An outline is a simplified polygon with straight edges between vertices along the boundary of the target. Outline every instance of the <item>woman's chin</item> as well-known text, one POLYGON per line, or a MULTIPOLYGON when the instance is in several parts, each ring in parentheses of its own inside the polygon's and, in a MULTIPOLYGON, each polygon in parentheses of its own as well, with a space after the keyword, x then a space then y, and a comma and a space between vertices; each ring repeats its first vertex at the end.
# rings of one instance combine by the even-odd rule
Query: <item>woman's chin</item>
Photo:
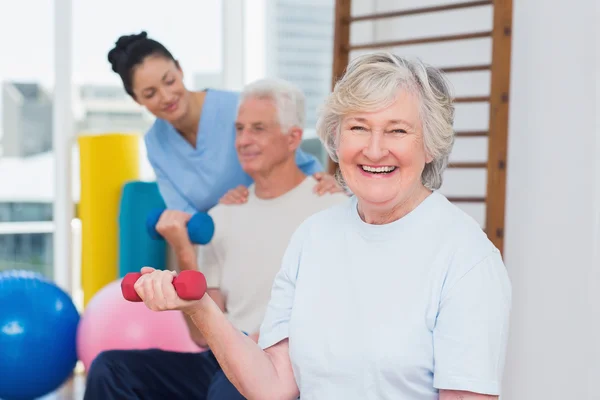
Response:
POLYGON ((185 117, 186 112, 186 108, 182 106, 184 105, 183 104, 179 104, 177 108, 171 112, 162 112, 161 118, 173 124, 181 120, 185 117))
POLYGON ((361 196, 355 193, 357 197, 359 205, 360 205, 365 209, 367 209, 378 212, 384 212, 388 210, 392 211, 397 204, 397 196, 390 194, 384 194, 370 193, 364 196, 361 196))

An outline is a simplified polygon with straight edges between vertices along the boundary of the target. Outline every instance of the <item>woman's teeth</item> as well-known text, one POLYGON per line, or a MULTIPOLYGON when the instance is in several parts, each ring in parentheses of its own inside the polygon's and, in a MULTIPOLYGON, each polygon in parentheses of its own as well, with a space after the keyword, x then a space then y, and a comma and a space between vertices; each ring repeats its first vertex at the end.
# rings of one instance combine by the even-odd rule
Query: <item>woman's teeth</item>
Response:
POLYGON ((394 171, 397 167, 393 166, 369 167, 371 166, 361 165, 361 167, 365 172, 374 173, 389 173, 394 171))

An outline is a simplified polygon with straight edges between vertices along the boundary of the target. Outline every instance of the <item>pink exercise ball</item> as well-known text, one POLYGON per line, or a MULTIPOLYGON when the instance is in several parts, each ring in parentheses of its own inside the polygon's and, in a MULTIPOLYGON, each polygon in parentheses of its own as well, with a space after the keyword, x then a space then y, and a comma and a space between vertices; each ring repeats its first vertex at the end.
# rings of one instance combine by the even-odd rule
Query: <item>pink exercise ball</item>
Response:
POLYGON ((127 301, 123 298, 120 285, 121 279, 104 286, 89 302, 81 318, 77 333, 77 350, 78 356, 87 371, 95 357, 104 350, 112 350, 148 349, 152 348, 178 352, 199 352, 204 350, 195 344, 190 337, 186 322, 180 311, 169 311, 157 312, 149 310, 143 303, 136 303, 127 301))

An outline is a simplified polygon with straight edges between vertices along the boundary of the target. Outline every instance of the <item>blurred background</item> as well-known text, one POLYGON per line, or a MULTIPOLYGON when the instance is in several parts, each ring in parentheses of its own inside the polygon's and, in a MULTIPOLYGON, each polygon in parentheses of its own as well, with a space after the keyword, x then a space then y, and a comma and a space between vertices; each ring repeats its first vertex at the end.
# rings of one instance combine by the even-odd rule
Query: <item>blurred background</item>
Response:
MULTIPOLYGON (((382 47, 447 69, 457 98, 455 129, 458 136, 441 191, 476 219, 503 252, 514 287, 513 316, 505 382, 505 399, 599 399, 597 391, 592 392, 592 379, 600 375, 599 319, 600 311, 600 124, 598 114, 599 77, 598 0, 553 3, 546 0, 469 1, 468 7, 443 7, 466 3, 459 0, 281 0, 139 0, 90 2, 62 0, 24 0, 0 3, 0 83, 0 270, 26 270, 44 274, 71 295, 80 312, 83 308, 81 284, 81 223, 77 212, 80 193, 78 134, 128 132, 143 135, 154 119, 125 93, 116 74, 112 72, 105 56, 120 35, 144 31, 162 43, 180 60, 188 88, 240 90, 244 84, 265 76, 283 78, 294 82, 306 93, 308 114, 303 147, 329 165, 328 158, 314 132, 318 108, 331 88, 333 76, 339 76, 348 58, 382 47)), ((141 180, 155 179, 140 141, 141 180)), ((64 398, 80 398, 81 392, 70 388, 64 398)))

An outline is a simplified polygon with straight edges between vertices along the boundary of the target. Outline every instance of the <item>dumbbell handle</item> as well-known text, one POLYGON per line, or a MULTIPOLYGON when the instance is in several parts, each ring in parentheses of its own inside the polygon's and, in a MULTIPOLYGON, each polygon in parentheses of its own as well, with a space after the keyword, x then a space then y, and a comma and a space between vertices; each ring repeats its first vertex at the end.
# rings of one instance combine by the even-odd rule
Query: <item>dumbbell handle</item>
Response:
MULTIPOLYGON (((178 296, 184 300, 198 300, 202 298, 206 292, 207 286, 205 275, 198 271, 186 270, 175 276, 172 283, 178 296)), ((122 294, 125 299, 132 302, 141 302, 142 300, 134 289, 134 285, 141 276, 141 273, 127 273, 121 283, 122 294)))

